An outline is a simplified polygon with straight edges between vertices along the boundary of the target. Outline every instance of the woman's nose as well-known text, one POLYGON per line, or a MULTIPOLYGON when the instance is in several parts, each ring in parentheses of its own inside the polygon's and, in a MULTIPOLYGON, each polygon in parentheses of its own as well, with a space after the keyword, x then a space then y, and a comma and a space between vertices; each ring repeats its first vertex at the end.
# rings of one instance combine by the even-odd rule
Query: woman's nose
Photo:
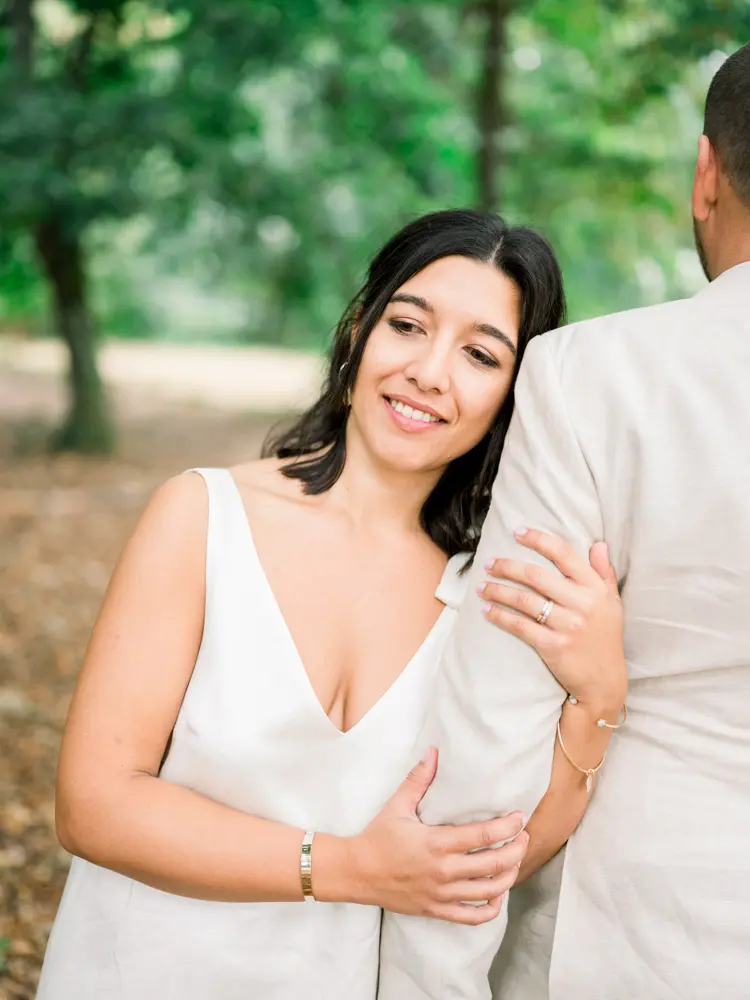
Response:
POLYGON ((425 344, 423 349, 407 368, 406 374, 407 380, 424 392, 443 393, 449 391, 450 383, 449 360, 445 351, 435 344, 425 344))

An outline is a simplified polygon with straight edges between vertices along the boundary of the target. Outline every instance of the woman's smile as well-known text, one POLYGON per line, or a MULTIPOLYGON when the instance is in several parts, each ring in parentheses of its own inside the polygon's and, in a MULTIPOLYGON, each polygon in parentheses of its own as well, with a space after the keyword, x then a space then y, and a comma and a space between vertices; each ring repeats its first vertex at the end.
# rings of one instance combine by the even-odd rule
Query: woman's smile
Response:
POLYGON ((399 428, 408 432, 423 432, 437 427, 447 422, 429 407, 420 408, 416 402, 405 397, 399 396, 383 396, 386 407, 392 418, 399 428))

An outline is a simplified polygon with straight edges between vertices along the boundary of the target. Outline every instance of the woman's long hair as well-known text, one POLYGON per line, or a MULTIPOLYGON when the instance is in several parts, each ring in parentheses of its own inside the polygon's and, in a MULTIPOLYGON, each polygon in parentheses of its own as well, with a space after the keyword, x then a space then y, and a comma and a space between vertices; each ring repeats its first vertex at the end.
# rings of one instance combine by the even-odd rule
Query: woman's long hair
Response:
POLYGON ((331 349, 327 374, 320 398, 288 429, 268 436, 262 454, 292 460, 281 469, 287 477, 301 480, 305 493, 320 494, 333 487, 345 465, 348 404, 368 338, 396 291, 413 276, 438 259, 457 255, 495 266, 520 289, 522 303, 515 372, 511 388, 490 430, 474 448, 450 463, 423 505, 420 524, 433 541, 449 556, 461 552, 474 552, 490 501, 490 496, 513 409, 515 380, 526 345, 535 336, 564 324, 565 302, 561 272, 552 248, 542 236, 527 227, 510 227, 496 214, 465 209, 442 211, 419 218, 406 226, 377 253, 370 266, 366 281, 349 304, 338 325, 331 349))

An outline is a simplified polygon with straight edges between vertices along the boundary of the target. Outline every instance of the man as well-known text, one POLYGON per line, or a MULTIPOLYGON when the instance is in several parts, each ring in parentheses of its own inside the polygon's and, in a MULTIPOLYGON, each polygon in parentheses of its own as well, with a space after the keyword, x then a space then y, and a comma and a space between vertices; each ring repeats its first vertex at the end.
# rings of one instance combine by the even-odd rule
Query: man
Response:
MULTIPOLYGON (((518 381, 516 410, 470 584, 481 583, 485 559, 518 553, 512 530, 527 525, 569 537, 585 553, 596 539, 606 540, 619 578, 625 613, 625 646, 630 676, 627 723, 614 734, 591 804, 565 852, 510 896, 509 932, 492 968, 492 990, 497 1000, 745 1000, 750 993, 750 44, 726 60, 710 85, 695 177, 692 205, 699 255, 711 284, 693 298, 574 325, 531 342, 518 381)), ((440 748, 438 775, 423 802, 422 817, 428 823, 454 822, 537 806, 549 778, 557 719, 564 694, 529 646, 485 622, 471 585, 435 693, 433 708, 422 742, 440 748)), ((379 1000, 484 1000, 491 995, 487 971, 504 931, 505 916, 475 928, 385 914, 379 1000)))

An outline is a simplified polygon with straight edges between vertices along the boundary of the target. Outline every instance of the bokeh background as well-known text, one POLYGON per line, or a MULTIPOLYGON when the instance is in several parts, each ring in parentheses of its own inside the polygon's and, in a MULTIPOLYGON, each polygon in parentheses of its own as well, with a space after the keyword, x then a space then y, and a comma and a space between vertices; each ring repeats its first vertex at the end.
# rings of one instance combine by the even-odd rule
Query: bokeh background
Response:
POLYGON ((547 233, 562 259, 573 320, 693 293, 704 281, 692 244, 689 191, 706 87, 724 57, 750 38, 750 0, 213 0, 4 0, 0 10, 0 1000, 30 1000, 68 862, 53 834, 53 781, 60 730, 91 623, 119 549, 148 494, 161 479, 192 465, 219 465, 253 458, 270 424, 309 401, 319 383, 321 351, 374 250, 400 225, 423 211, 462 205, 486 206, 547 233))

